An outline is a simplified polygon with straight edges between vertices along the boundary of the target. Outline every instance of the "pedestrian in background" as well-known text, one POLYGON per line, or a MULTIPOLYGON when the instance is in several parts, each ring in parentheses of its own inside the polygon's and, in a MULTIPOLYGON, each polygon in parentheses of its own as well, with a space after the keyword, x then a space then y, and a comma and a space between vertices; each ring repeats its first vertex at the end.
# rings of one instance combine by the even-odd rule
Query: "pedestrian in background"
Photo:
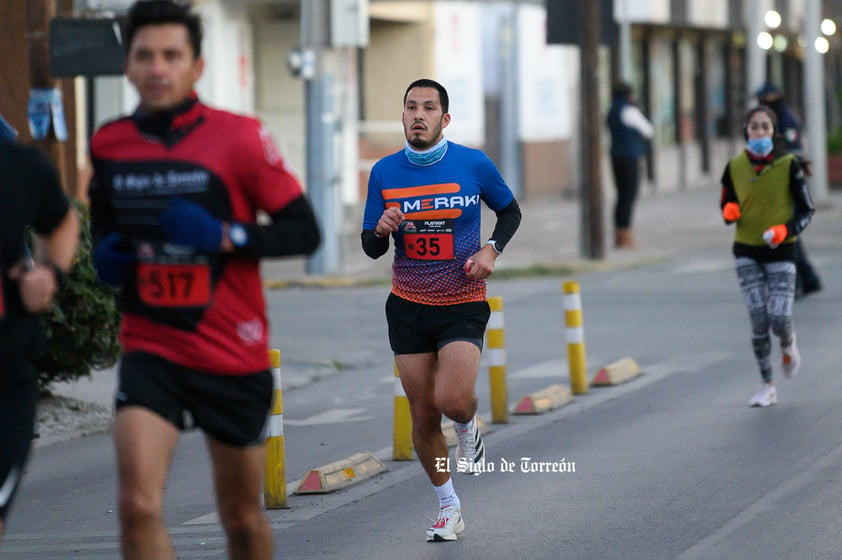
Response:
POLYGON ((749 111, 745 120, 746 148, 728 163, 722 176, 720 207, 726 224, 735 224, 733 250, 740 287, 749 312, 752 344, 762 380, 762 387, 749 401, 750 406, 768 407, 777 403, 777 392, 773 380, 771 332, 779 339, 782 356, 782 372, 789 379, 798 372, 801 363, 792 314, 796 277, 796 239, 810 222, 814 209, 798 159, 793 154, 775 148, 773 139, 776 133, 776 117, 771 108, 761 105, 749 111))
POLYGON ((647 140, 654 136, 654 128, 634 102, 633 89, 629 84, 620 82, 614 86, 612 103, 607 115, 606 122, 611 135, 611 145, 610 152, 616 192, 616 199, 613 216, 615 235, 615 248, 636 248, 637 244, 633 236, 632 227, 633 212, 639 188, 640 176, 639 160, 647 152, 647 140))
POLYGON ((496 260, 521 223, 521 213, 517 201, 490 159, 483 152, 448 141, 442 133, 450 121, 448 92, 440 83, 424 78, 411 83, 405 91, 402 119, 406 140, 405 148, 375 163, 370 176, 361 237, 364 253, 375 259, 388 252, 390 235, 395 243, 392 288, 386 304, 389 339, 403 388, 409 401, 414 449, 439 498, 439 511, 436 521, 426 532, 427 541, 454 541, 464 530, 460 500, 453 487, 448 448, 440 426, 444 415, 453 421, 457 437, 456 470, 476 474, 483 469, 485 450, 476 416, 477 398, 475 391, 484 334, 490 311, 486 298, 486 279, 493 273, 496 260), (481 200, 498 215, 490 240, 481 242, 481 200))
POLYGON ((259 258, 313 253, 321 239, 314 214, 297 180, 289 171, 270 135, 256 119, 213 109, 200 102, 193 89, 205 66, 201 53, 201 21, 188 4, 165 0, 141 0, 131 5, 126 22, 126 75, 139 94, 140 104, 133 114, 108 123, 95 133, 90 147, 94 173, 90 188, 92 234, 95 241, 94 262, 101 280, 121 287, 121 339, 123 354, 120 366, 113 433, 119 473, 119 515, 123 558, 134 560, 174 560, 175 556, 163 519, 164 487, 180 431, 191 423, 204 431, 210 456, 219 519, 226 533, 229 558, 240 560, 271 560, 273 538, 261 504, 261 480, 265 465, 264 429, 273 394, 273 379, 269 369, 267 316, 259 267, 259 258), (268 224, 257 224, 258 210, 269 216, 268 224))
POLYGON ((65 274, 71 268, 79 240, 80 222, 75 210, 62 190, 57 172, 52 164, 38 149, 15 144, 13 131, 0 116, 0 263, 0 538, 24 470, 34 433, 38 392, 38 375, 32 360, 46 349, 37 315, 50 309, 65 274), (26 244, 26 231, 30 226, 36 234, 36 250, 33 259, 26 244))
MULTIPOLYGON (((798 159, 806 176, 810 176, 809 165, 805 158, 802 141, 801 122, 786 102, 780 89, 770 82, 766 82, 755 92, 758 102, 771 108, 775 113, 777 120, 777 136, 775 140, 798 159)), ((821 280, 808 257, 803 241, 800 237, 796 242, 796 298, 821 290, 821 280)))

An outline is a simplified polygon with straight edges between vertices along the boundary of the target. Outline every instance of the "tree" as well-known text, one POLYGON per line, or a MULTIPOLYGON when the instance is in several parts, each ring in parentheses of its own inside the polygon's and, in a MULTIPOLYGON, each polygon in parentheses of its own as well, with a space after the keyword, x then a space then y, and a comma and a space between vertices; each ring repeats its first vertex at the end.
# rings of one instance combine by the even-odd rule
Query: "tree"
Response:
POLYGON ((41 322, 47 341, 47 352, 35 361, 39 374, 39 385, 42 395, 50 395, 50 384, 56 381, 71 381, 90 374, 91 369, 100 369, 112 366, 118 360, 120 348, 118 338, 120 315, 116 299, 117 291, 102 284, 97 277, 92 258, 93 247, 90 233, 88 208, 83 202, 74 201, 82 222, 81 239, 74 264, 63 285, 56 296, 55 303, 50 311, 42 315, 41 322))

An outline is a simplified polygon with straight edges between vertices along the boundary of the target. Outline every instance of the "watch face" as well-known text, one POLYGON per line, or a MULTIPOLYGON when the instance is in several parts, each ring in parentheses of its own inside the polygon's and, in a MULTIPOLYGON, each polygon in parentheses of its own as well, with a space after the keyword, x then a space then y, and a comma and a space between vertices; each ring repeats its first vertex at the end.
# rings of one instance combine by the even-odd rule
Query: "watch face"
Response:
POLYGON ((248 238, 247 233, 245 229, 241 224, 235 224, 230 227, 229 234, 232 244, 238 247, 244 246, 247 242, 248 238))

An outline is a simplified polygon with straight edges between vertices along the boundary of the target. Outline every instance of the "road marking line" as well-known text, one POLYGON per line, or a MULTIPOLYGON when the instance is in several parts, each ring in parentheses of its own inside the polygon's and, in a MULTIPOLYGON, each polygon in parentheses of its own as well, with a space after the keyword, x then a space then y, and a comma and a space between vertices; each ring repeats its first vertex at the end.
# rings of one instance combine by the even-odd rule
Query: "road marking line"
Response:
POLYGON ((371 416, 356 416, 367 411, 365 408, 337 408, 320 413, 305 419, 297 420, 286 418, 284 420, 285 425, 300 426, 310 426, 337 423, 366 421, 374 418, 371 416))

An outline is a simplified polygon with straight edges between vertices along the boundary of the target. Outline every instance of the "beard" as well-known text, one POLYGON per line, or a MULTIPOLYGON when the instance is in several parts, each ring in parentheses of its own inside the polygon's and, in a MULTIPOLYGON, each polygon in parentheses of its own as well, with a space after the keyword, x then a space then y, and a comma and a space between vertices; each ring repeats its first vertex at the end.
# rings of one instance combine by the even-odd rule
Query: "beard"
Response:
POLYGON ((421 137, 415 136, 407 141, 410 145, 417 150, 422 151, 427 149, 431 147, 431 143, 424 141, 421 137))

